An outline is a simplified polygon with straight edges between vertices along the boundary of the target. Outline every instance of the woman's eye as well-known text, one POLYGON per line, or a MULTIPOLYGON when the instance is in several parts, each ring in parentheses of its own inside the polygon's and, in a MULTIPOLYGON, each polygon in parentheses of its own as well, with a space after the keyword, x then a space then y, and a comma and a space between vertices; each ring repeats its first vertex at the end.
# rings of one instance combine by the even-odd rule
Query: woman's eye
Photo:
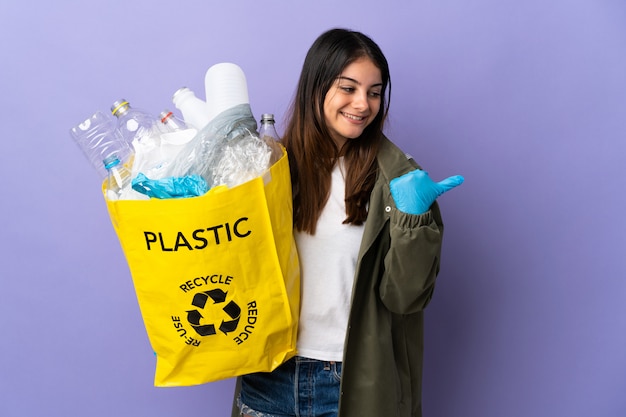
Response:
POLYGON ((340 89, 346 92, 350 93, 354 91, 356 89, 353 87, 347 86, 343 86, 341 87, 340 88, 340 89))
POLYGON ((381 96, 381 93, 376 91, 372 92, 370 92, 370 96, 377 98, 381 96))

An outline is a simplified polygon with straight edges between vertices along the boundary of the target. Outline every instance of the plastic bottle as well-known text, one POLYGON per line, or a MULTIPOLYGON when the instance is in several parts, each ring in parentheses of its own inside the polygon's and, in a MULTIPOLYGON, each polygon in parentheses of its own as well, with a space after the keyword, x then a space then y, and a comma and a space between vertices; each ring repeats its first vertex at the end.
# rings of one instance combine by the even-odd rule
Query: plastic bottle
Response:
POLYGON ((279 144, 280 142, 280 138, 276 130, 274 114, 265 113, 261 116, 259 132, 259 137, 270 147, 271 151, 270 164, 272 164, 279 160, 283 153, 279 144))
POLYGON ((213 120, 217 116, 224 111, 241 104, 249 104, 249 97, 246 77, 241 67, 236 64, 227 62, 223 62, 214 65, 209 68, 205 74, 205 93, 207 108, 207 113, 209 121, 213 120))
POLYGON ((276 141, 280 142, 280 138, 276 130, 275 125, 275 120, 273 114, 266 113, 261 116, 259 132, 259 136, 262 140, 266 136, 268 136, 276 141))
POLYGON ((135 142, 146 142, 151 140, 155 140, 156 126, 156 117, 142 110, 131 107, 128 101, 124 99, 120 99, 112 104, 111 109, 111 113, 118 118, 117 127, 124 139, 135 146, 135 142))
POLYGON ((131 170, 134 178, 140 171, 147 174, 164 163, 160 149, 161 143, 160 134, 157 124, 157 118, 149 113, 142 110, 131 107, 127 100, 121 99, 111 105, 111 113, 117 117, 117 128, 124 139, 131 144, 134 151, 134 158, 131 170))
POLYGON ((206 102, 198 98, 193 91, 186 87, 182 87, 173 94, 172 100, 174 104, 181 112, 184 120, 187 125, 199 131, 208 124, 209 120, 206 102))
POLYGON ((101 162, 115 153, 119 157, 121 161, 127 162, 132 161, 133 150, 129 143, 124 140, 117 128, 116 121, 111 116, 99 111, 97 112, 70 130, 70 134, 76 143, 83 152, 98 174, 102 181, 107 177, 107 171, 101 162))
POLYGON ((106 184, 106 191, 107 199, 112 200, 119 200, 124 191, 130 188, 131 180, 131 173, 126 166, 122 164, 116 153, 102 160, 104 166, 108 173, 108 176, 106 184))
POLYGON ((160 124, 161 129, 164 133, 171 132, 181 131, 187 129, 186 123, 175 115, 172 111, 166 109, 161 112, 159 116, 160 124))
POLYGON ((161 143, 160 147, 161 155, 164 159, 164 164, 160 167, 159 172, 152 173, 153 179, 162 178, 166 173, 169 165, 173 163, 180 152, 195 136, 198 131, 194 128, 188 127, 184 121, 177 117, 170 111, 166 109, 160 113, 161 139, 161 143))

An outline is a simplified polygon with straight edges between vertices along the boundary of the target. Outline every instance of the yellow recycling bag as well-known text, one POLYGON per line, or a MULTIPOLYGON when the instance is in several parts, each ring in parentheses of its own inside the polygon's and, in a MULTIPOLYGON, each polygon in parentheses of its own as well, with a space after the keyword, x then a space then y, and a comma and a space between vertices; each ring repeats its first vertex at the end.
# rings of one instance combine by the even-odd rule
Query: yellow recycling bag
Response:
POLYGON ((193 198, 107 201, 108 210, 129 266, 146 330, 157 360, 154 385, 159 386, 182 386, 200 384, 254 372, 270 371, 294 355, 298 321, 300 288, 298 259, 292 229, 292 203, 288 157, 284 154, 263 176, 232 188, 216 187, 203 196, 193 198))

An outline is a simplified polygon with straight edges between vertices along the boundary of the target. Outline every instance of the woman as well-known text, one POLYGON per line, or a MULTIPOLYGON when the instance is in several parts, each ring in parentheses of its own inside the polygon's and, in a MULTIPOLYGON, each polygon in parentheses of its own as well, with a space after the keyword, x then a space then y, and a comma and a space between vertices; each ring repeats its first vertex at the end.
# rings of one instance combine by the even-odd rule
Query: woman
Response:
POLYGON ((387 115, 390 84, 388 64, 379 47, 368 36, 348 30, 334 29, 321 35, 314 43, 306 56, 283 142, 288 153, 292 175, 294 203, 294 226, 301 266, 302 290, 301 312, 297 346, 298 355, 270 373, 258 373, 242 377, 238 404, 242 416, 313 416, 368 417, 421 416, 421 394, 423 310, 431 299, 439 266, 443 226, 435 198, 463 181, 458 175, 436 184, 409 158, 382 134, 383 124, 387 115))

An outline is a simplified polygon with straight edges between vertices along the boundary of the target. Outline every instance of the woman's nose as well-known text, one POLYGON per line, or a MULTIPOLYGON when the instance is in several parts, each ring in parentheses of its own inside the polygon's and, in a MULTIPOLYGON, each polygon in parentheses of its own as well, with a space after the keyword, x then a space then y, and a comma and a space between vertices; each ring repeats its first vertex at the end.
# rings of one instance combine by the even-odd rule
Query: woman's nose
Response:
POLYGON ((353 103, 352 103, 354 108, 358 110, 364 110, 368 108, 367 92, 357 92, 354 96, 353 103))

